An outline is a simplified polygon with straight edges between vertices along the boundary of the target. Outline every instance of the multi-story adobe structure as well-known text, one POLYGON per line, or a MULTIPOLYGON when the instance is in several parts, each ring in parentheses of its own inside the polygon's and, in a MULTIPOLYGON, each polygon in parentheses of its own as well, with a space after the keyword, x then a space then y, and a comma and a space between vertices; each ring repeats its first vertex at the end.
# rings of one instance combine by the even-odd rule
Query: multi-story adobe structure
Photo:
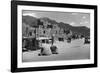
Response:
POLYGON ((38 28, 32 27, 31 27, 28 25, 24 23, 23 24, 23 29, 22 27, 23 32, 23 36, 31 37, 35 38, 36 37, 52 37, 53 36, 55 40, 58 40, 58 38, 64 38, 65 39, 69 36, 67 35, 71 35, 73 33, 69 34, 65 34, 64 32, 64 29, 59 27, 57 24, 52 24, 47 21, 41 19, 40 21, 44 24, 40 25, 38 25, 38 28))

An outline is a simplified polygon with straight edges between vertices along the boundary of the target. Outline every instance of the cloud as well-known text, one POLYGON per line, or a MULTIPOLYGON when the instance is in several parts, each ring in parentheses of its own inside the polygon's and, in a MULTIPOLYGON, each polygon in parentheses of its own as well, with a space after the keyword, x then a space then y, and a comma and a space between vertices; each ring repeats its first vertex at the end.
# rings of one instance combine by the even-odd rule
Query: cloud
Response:
POLYGON ((89 24, 89 22, 87 21, 83 21, 85 22, 80 22, 80 24, 89 24))
POLYGON ((86 19, 86 16, 81 17, 84 19, 86 19))
POLYGON ((80 22, 80 24, 85 24, 82 22, 80 22))
POLYGON ((79 13, 71 13, 71 15, 77 15, 79 13))
POLYGON ((71 22, 70 25, 74 26, 75 24, 75 22, 71 22))
POLYGON ((90 22, 86 21, 83 23, 87 24, 90 22))
POLYGON ((38 16, 34 13, 23 13, 23 16, 27 16, 27 15, 35 17, 36 17, 38 16))

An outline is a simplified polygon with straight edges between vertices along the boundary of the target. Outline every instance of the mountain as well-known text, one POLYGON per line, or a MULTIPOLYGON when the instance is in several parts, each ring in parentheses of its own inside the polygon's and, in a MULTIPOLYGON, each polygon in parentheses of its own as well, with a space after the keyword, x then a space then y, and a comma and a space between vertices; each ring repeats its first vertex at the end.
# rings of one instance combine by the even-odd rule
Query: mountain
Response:
POLYGON ((42 17, 44 18, 40 18, 40 20, 48 21, 49 23, 54 24, 58 24, 58 22, 56 22, 56 21, 46 17, 42 17))
MULTIPOLYGON (((89 28, 85 26, 71 26, 70 24, 61 22, 59 23, 54 20, 51 19, 46 17, 42 17, 44 18, 39 18, 40 20, 43 19, 41 20, 47 21, 52 24, 57 24, 59 27, 64 29, 65 30, 71 30, 73 34, 82 34, 86 36, 90 36, 90 28, 89 28)), ((27 24, 32 27, 36 25, 37 25, 38 19, 32 16, 23 16, 22 18, 22 22, 27 24)))
POLYGON ((65 30, 69 30, 70 29, 73 33, 74 34, 83 34, 85 36, 90 36, 90 29, 88 27, 84 26, 72 26, 69 24, 65 24, 67 23, 60 22, 58 25, 59 27, 64 29, 65 30))
POLYGON ((32 27, 36 25, 37 25, 37 18, 36 18, 32 16, 26 15, 28 16, 22 16, 22 23, 24 23, 32 27))

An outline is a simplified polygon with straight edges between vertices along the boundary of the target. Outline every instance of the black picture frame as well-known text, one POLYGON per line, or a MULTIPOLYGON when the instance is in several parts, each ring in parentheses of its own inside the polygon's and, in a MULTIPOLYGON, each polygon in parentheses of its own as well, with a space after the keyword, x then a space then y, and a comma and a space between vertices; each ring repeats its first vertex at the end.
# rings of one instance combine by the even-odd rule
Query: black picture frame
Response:
POLYGON ((11 72, 18 72, 33 71, 38 71, 51 70, 66 69, 71 69, 80 68, 84 68, 97 67, 97 6, 95 5, 87 5, 75 4, 71 4, 57 3, 42 2, 40 2, 22 1, 11 1, 11 72), (87 64, 73 65, 67 65, 53 66, 39 67, 34 67, 20 68, 17 67, 17 62, 18 64, 17 57, 17 52, 18 54, 17 50, 18 46, 16 45, 18 44, 17 39, 18 41, 17 36, 18 32, 17 31, 17 27, 18 29, 17 24, 17 17, 18 19, 17 14, 17 9, 18 5, 34 6, 38 6, 53 7, 68 8, 72 8, 83 9, 93 9, 94 11, 94 41, 95 39, 94 44, 94 63, 92 64, 87 64))

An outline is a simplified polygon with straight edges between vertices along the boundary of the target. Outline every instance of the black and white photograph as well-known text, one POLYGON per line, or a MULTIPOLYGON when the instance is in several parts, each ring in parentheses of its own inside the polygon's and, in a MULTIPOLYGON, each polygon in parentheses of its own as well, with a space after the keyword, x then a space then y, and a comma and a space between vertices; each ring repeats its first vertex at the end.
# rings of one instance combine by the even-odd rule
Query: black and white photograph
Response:
POLYGON ((91 67, 97 67, 97 31, 96 33, 97 25, 97 15, 96 10, 97 12, 97 6, 87 5, 67 4, 55 3, 35 2, 15 1, 13 2, 12 3, 12 37, 11 62, 12 72, 29 71, 51 70, 62 69, 82 68, 91 67))
POLYGON ((90 58, 90 38, 90 13, 86 13, 72 12, 60 12, 48 11, 44 11, 26 10, 22 10, 22 53, 22 62, 30 62, 47 61, 70 60, 91 59, 90 58))

